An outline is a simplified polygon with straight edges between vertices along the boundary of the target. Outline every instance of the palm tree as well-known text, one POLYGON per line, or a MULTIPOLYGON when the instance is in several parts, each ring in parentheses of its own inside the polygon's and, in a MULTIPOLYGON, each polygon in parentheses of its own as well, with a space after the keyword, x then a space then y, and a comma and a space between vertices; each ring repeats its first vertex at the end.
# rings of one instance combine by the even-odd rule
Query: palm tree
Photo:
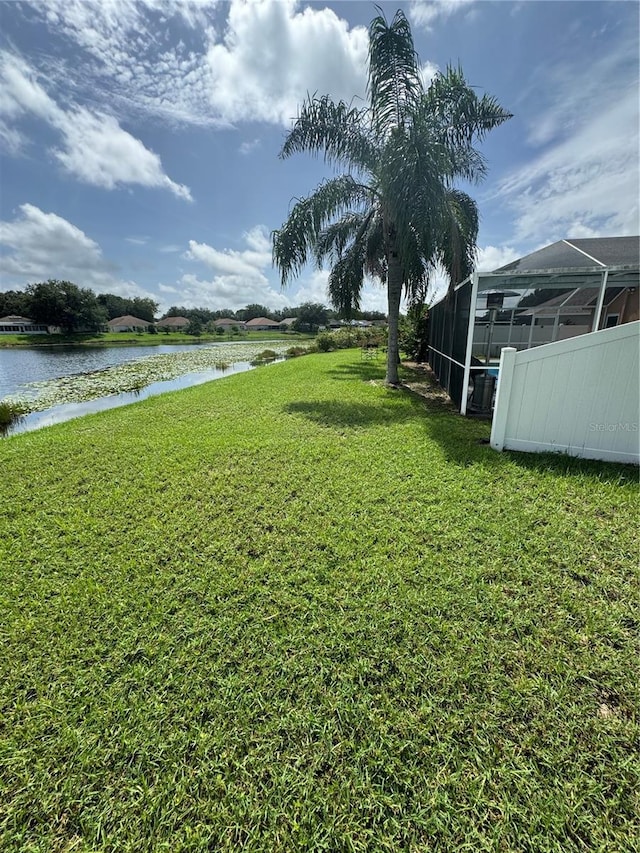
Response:
POLYGON ((453 185, 456 179, 477 182, 485 176, 486 163, 473 144, 510 117, 491 96, 479 97, 466 82, 460 68, 437 74, 426 89, 423 84, 410 26, 402 11, 397 11, 390 26, 381 14, 369 26, 368 105, 360 109, 326 97, 307 97, 279 155, 284 159, 297 152, 323 153, 326 161, 347 171, 322 183, 310 196, 296 201, 282 229, 273 232, 273 259, 280 272, 283 286, 310 261, 331 263, 327 290, 334 308, 346 317, 358 308, 365 276, 377 277, 388 289, 388 350, 386 383, 398 385, 398 319, 403 288, 410 302, 425 293, 434 267, 442 263, 453 285, 472 272, 479 218, 475 201, 453 185))

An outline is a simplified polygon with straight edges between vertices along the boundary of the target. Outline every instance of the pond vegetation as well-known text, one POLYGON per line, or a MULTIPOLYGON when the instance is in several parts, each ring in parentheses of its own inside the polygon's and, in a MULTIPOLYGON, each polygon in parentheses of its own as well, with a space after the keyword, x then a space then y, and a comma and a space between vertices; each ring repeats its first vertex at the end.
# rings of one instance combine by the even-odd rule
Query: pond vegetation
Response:
POLYGON ((224 370, 232 363, 244 361, 260 364, 284 356, 290 347, 290 342, 271 343, 271 350, 261 352, 260 342, 203 347, 190 351, 148 356, 138 360, 89 373, 63 377, 27 385, 21 391, 2 400, 3 408, 0 412, 0 420, 4 411, 17 411, 21 414, 40 411, 65 403, 77 403, 124 392, 140 390, 153 382, 173 379, 185 374, 202 372, 214 368, 224 370), (268 358, 264 357, 265 352, 270 353, 268 358))

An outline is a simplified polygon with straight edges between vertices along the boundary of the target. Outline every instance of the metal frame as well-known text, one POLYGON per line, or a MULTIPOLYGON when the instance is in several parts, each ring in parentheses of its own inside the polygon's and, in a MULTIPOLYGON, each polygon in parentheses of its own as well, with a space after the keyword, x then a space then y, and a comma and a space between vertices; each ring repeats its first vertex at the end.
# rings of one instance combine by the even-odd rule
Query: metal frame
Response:
MULTIPOLYGON (((472 370, 486 370, 488 365, 476 366, 471 365, 473 343, 479 295, 496 288, 534 288, 546 281, 549 290, 564 287, 573 287, 573 291, 590 287, 598 287, 598 297, 594 312, 592 331, 597 331, 602 323, 605 296, 608 286, 632 287, 637 286, 638 267, 629 265, 606 265, 569 243, 575 249, 595 263, 593 267, 578 268, 573 267, 507 272, 474 273, 454 288, 454 294, 471 282, 471 295, 466 340, 464 363, 436 347, 429 345, 429 351, 449 361, 446 383, 448 393, 451 388, 451 365, 464 369, 460 413, 466 415, 468 406, 468 389, 472 370), (609 284, 612 277, 622 277, 614 284, 609 284), (627 283, 626 273, 633 277, 633 282, 627 283), (593 282, 596 275, 598 280, 593 282)), ((556 307, 551 340, 557 340, 560 312, 564 302, 556 307)), ((531 318, 527 348, 533 348, 533 337, 535 325, 535 310, 531 318)), ((509 328, 513 328, 513 316, 512 312, 509 328)), ((582 309, 576 308, 576 313, 583 313, 582 309)), ((445 301, 440 300, 434 308, 445 301)), ((452 325, 452 339, 455 330, 452 325)))

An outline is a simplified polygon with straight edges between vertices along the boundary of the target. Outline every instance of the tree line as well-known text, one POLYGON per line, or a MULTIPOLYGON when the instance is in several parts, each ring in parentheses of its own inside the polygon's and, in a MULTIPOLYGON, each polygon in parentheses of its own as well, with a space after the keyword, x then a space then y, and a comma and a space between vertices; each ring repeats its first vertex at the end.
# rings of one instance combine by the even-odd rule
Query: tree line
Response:
MULTIPOLYGON (((79 287, 71 282, 51 279, 47 281, 28 285, 24 291, 12 290, 0 293, 0 316, 16 315, 30 318, 34 323, 60 327, 65 334, 83 331, 100 331, 110 319, 121 316, 131 315, 154 325, 159 311, 159 304, 152 299, 139 297, 128 298, 108 293, 95 294, 91 289, 79 287)), ((256 302, 238 310, 227 309, 213 310, 197 307, 171 306, 158 322, 168 317, 184 317, 190 320, 193 327, 202 331, 213 326, 217 319, 227 318, 243 322, 259 317, 265 317, 278 322, 289 317, 297 317, 297 327, 302 331, 317 331, 318 327, 326 325, 337 316, 336 312, 319 303, 308 302, 298 306, 290 306, 276 312, 256 302)), ((385 314, 375 312, 356 312, 354 319, 384 320, 385 314)))

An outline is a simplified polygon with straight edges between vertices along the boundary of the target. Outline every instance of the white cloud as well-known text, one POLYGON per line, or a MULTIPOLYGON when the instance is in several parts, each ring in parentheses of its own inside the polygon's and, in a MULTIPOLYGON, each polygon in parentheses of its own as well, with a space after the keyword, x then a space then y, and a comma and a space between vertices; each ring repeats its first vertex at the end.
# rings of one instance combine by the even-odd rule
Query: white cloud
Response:
MULTIPOLYGON (((76 178, 86 183, 110 189, 122 184, 134 184, 167 189, 180 198, 191 200, 190 190, 185 186, 175 183, 164 173, 159 156, 145 147, 141 141, 123 129, 114 117, 98 111, 91 111, 84 107, 61 108, 48 94, 38 81, 36 72, 20 58, 6 51, 0 51, 0 81, 3 85, 0 97, 0 115, 15 120, 25 113, 35 115, 61 134, 65 146, 52 152, 65 169, 76 178)), ((19 140, 15 136, 9 140, 15 150, 19 140)))
POLYGON ((6 251, 1 254, 2 289, 24 288, 27 284, 52 278, 71 281, 81 287, 88 287, 97 292, 110 292, 130 296, 150 296, 133 282, 118 279, 116 268, 104 258, 100 246, 72 223, 54 213, 46 213, 32 204, 22 204, 20 208, 20 215, 12 221, 0 221, 0 244, 6 251))
POLYGON ((634 234, 639 230, 638 133, 638 91, 634 86, 626 90, 621 86, 617 98, 607 103, 593 103, 581 122, 567 138, 558 138, 533 160, 509 174, 498 184, 497 195, 506 201, 516 214, 515 240, 548 242, 587 231, 600 236, 634 234))
POLYGON ((295 117, 299 105, 309 91, 349 100, 355 95, 364 96, 368 38, 365 28, 357 27, 352 29, 330 9, 300 8, 295 0, 263 0, 259 2, 233 0, 230 5, 226 31, 223 38, 209 45, 206 60, 209 76, 209 100, 217 114, 228 121, 254 119, 287 124, 295 117))
POLYGON ((145 147, 141 141, 122 129, 117 121, 111 116, 100 113, 92 113, 81 107, 64 114, 64 123, 60 128, 65 138, 66 145, 64 149, 55 151, 55 155, 68 172, 86 183, 111 189, 120 184, 130 184, 167 189, 180 198, 191 201, 191 193, 186 186, 175 183, 163 171, 160 157, 145 147))
POLYGON ((427 30, 431 30, 438 19, 446 19, 455 14, 464 10, 468 12, 470 7, 474 2, 474 0, 413 0, 409 9, 409 16, 413 24, 422 27, 427 30))
POLYGON ((514 224, 510 242, 541 246, 571 236, 609 236, 637 234, 640 229, 639 197, 640 193, 639 171, 640 155, 637 65, 637 33, 627 31, 613 39, 607 52, 590 60, 587 71, 564 57, 554 64, 544 63, 533 70, 528 86, 524 88, 514 112, 527 117, 525 127, 531 158, 510 172, 498 182, 494 198, 511 211, 514 224))
POLYGON ((153 0, 48 0, 46 7, 35 6, 34 11, 46 17, 48 27, 76 43, 92 59, 78 67, 62 63, 59 56, 43 57, 49 77, 106 101, 127 112, 143 111, 175 122, 223 126, 244 120, 289 124, 307 93, 331 94, 335 98, 353 99, 354 95, 364 96, 368 37, 365 27, 351 27, 332 9, 304 6, 296 0, 232 0, 227 4, 205 3, 171 3, 153 0), (169 41, 169 34, 181 28, 185 38, 169 41))
POLYGON ((259 138, 255 138, 250 141, 246 141, 240 144, 239 151, 242 155, 247 155, 256 149, 261 146, 261 141, 259 138))
POLYGON ((501 267, 522 256, 522 253, 510 246, 502 246, 498 247, 490 245, 478 249, 476 268, 479 272, 491 272, 501 267))
POLYGON ((217 309, 225 307, 237 309, 255 301, 275 309, 283 307, 289 303, 285 295, 274 288, 265 273, 271 268, 271 245, 268 233, 264 226, 258 225, 242 235, 247 248, 240 251, 226 248, 221 250, 204 243, 189 240, 189 248, 183 258, 204 265, 214 275, 209 279, 202 279, 191 273, 184 274, 180 280, 181 297, 190 305, 200 305, 217 309))

